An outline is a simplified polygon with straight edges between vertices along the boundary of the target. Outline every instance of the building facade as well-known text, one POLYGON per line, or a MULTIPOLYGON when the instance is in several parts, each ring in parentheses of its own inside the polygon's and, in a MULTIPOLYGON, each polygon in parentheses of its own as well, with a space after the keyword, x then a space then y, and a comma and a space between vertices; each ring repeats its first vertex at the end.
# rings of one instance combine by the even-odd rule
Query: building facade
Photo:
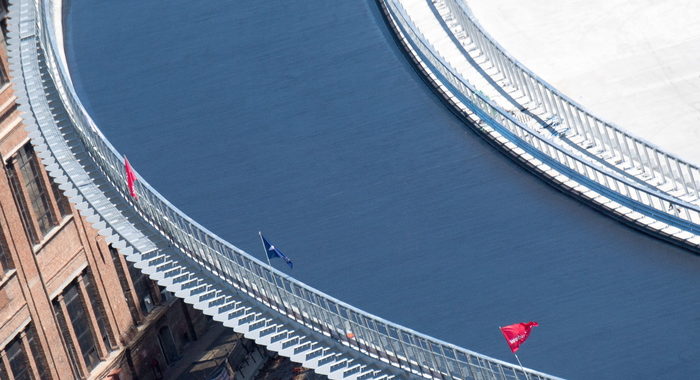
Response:
MULTIPOLYGON (((167 367, 180 359, 190 343, 203 333, 208 321, 204 316, 165 291, 125 260, 117 251, 107 244, 69 202, 45 171, 24 128, 9 79, 4 33, 0 48, 0 216, 0 379, 20 380, 33 379, 159 379, 167 367)), ((0 0, 3 33, 6 25, 7 1, 0 0)))

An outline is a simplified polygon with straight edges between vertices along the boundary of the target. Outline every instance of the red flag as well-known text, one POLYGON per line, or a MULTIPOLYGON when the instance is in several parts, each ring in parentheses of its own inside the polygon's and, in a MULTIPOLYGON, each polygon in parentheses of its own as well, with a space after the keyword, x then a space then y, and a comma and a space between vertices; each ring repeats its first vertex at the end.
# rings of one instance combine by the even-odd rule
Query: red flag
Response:
POLYGON ((136 180, 137 180, 136 175, 131 166, 126 156, 124 156, 124 160, 126 176, 127 184, 129 191, 130 195, 136 199, 138 199, 138 196, 135 190, 134 184, 136 180))
POLYGON ((538 322, 529 322, 527 323, 518 323, 502 327, 500 329, 506 340, 512 352, 515 353, 519 349, 520 345, 526 341, 530 334, 531 330, 534 326, 538 326, 538 322))

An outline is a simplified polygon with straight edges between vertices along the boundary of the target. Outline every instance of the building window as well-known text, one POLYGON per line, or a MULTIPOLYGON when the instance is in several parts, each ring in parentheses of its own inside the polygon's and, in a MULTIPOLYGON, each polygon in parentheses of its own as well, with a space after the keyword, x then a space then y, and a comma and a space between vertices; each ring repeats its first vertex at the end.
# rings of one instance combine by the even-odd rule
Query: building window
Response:
POLYGON ((13 375, 15 380, 33 380, 31 369, 27 356, 23 348, 21 338, 18 336, 5 348, 6 354, 10 369, 13 375))
POLYGON ((13 260, 12 260, 6 238, 3 233, 2 229, 0 229, 0 276, 9 270, 14 268, 13 260))
POLYGON ((58 323, 59 328, 67 349, 69 356, 71 368, 74 376, 79 373, 80 373, 79 366, 77 360, 77 352, 69 331, 66 321, 62 312, 59 300, 54 300, 53 303, 54 314, 58 323))
MULTIPOLYGON (((5 67, 2 65, 0 65, 0 86, 3 86, 10 81, 7 75, 5 67)), ((2 30, 5 37, 7 32, 6 33, 7 28, 6 23, 6 18, 3 17, 2 22, 0 23, 0 27, 2 30)))
POLYGON ((38 243, 38 237, 34 227, 20 183, 13 165, 10 163, 7 168, 10 186, 18 208, 22 222, 24 228, 29 240, 34 244, 38 243))
POLYGON ((36 335, 36 331, 33 325, 30 325, 26 331, 26 338, 39 374, 39 379, 51 379, 51 375, 49 370, 43 350, 36 335))
POLYGON ((116 249, 110 244, 108 247, 115 268, 117 272, 118 278, 128 307, 134 323, 139 323, 140 319, 135 303, 133 299, 130 285, 126 276, 126 270, 121 259, 120 255, 116 249))
POLYGON ((53 178, 51 178, 50 181, 53 194, 54 198, 56 201, 61 217, 64 217, 72 214, 71 208, 68 200, 58 186, 53 178))
MULTIPOLYGON (((9 8, 9 0, 0 0, 0 26, 2 29, 4 40, 5 42, 7 39, 7 16, 9 8)), ((4 69, 3 74, 0 80, 2 80, 2 84, 6 83, 7 81, 6 75, 4 75, 4 69)))
POLYGON ((94 284, 92 273, 88 272, 83 277, 83 281, 91 303, 104 345, 108 349, 116 348, 115 341, 110 325, 107 319, 102 301, 94 284))
POLYGON ((30 240, 33 244, 38 244, 45 235, 60 222, 62 218, 72 213, 69 202, 53 179, 49 180, 50 191, 47 185, 42 169, 31 144, 27 143, 19 149, 17 153, 10 158, 7 165, 7 171, 12 192, 17 204, 23 225, 30 240))
POLYGON ((105 309, 91 273, 88 269, 67 286, 60 295, 53 300, 53 309, 68 352, 74 374, 80 374, 87 378, 89 374, 109 352, 117 347, 115 337, 106 315, 105 309))
POLYGON ((52 210, 49 196, 45 185, 40 167, 31 144, 27 144, 20 149, 17 155, 17 164, 22 175, 23 179, 23 184, 27 191, 31 205, 35 213, 41 234, 46 234, 57 222, 52 210))
POLYGON ((27 233, 34 244, 39 243, 39 238, 44 236, 57 222, 40 166, 31 144, 27 143, 11 158, 8 164, 8 173, 13 193, 17 203, 27 233))
MULTIPOLYGON (((3 41, 7 41, 8 28, 7 23, 7 17, 3 17, 1 21, 0 19, 0 28, 2 31, 3 37, 3 41)), ((0 78, 1 81, 4 78, 0 78)))
POLYGON ((10 374, 17 380, 51 379, 51 375, 46 362, 45 357, 38 342, 35 329, 33 325, 29 324, 27 328, 13 339, 2 349, 0 349, 0 356, 2 356, 2 360, 0 360, 0 379, 8 379, 10 374), (29 353, 26 349, 29 348, 29 353))
POLYGON ((149 314, 158 303, 157 285, 138 269, 133 266, 133 263, 129 262, 127 264, 137 296, 139 300, 144 315, 149 314))
POLYGON ((0 360, 0 379, 8 379, 9 377, 8 373, 2 360, 0 360))
POLYGON ((67 318, 71 324, 77 340, 77 345, 80 349, 84 363, 88 370, 92 370, 100 361, 98 349, 95 339, 95 335, 90 322, 88 313, 77 282, 73 282, 64 290, 63 299, 67 313, 67 318))

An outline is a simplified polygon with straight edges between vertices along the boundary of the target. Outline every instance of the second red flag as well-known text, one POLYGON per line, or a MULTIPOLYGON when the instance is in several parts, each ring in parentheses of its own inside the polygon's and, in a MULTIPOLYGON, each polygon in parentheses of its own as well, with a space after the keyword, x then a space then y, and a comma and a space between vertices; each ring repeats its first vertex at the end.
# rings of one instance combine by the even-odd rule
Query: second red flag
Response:
POLYGON ((512 352, 515 353, 519 349, 520 345, 526 341, 530 334, 531 330, 534 326, 538 326, 538 322, 528 322, 526 323, 518 323, 502 327, 500 329, 504 336, 512 352))

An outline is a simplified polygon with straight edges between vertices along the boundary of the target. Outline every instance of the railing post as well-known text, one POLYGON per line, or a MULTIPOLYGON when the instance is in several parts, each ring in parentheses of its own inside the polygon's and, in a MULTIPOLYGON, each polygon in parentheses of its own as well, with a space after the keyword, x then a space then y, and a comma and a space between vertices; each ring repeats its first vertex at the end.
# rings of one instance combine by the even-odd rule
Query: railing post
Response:
POLYGON ((678 172, 679 178, 683 187, 685 194, 688 195, 690 194, 689 191, 688 187, 687 182, 684 177, 683 174, 680 163, 678 159, 674 158, 678 172))
POLYGON ((693 167, 688 163, 686 163, 687 168, 690 178, 691 182, 691 186, 694 191, 694 194, 696 198, 700 198, 700 195, 698 191, 698 185, 696 181, 695 180, 693 173, 693 167))
POLYGON ((673 191, 677 190, 677 181, 674 174, 669 160, 669 156, 665 154, 663 154, 664 160, 665 158, 666 168, 668 169, 668 173, 673 185, 673 191))

